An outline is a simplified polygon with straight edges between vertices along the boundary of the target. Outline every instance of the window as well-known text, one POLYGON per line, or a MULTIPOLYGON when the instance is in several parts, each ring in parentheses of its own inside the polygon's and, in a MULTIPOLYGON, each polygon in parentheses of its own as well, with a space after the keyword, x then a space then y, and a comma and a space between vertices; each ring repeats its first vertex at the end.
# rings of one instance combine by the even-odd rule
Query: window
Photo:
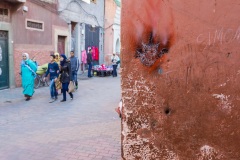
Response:
POLYGON ((27 19, 26 20, 26 28, 29 29, 33 30, 44 31, 44 22, 38 21, 27 19))
POLYGON ((0 16, 8 16, 8 9, 6 9, 0 8, 0 16))
POLYGON ((9 9, 4 8, 0 8, 0 21, 9 22, 10 20, 10 16, 9 13, 10 15, 9 9))
POLYGON ((98 1, 96 0, 91 0, 92 3, 96 3, 98 1))
POLYGON ((50 4, 55 3, 53 4, 57 3, 56 0, 40 0, 43 2, 50 3, 50 4))

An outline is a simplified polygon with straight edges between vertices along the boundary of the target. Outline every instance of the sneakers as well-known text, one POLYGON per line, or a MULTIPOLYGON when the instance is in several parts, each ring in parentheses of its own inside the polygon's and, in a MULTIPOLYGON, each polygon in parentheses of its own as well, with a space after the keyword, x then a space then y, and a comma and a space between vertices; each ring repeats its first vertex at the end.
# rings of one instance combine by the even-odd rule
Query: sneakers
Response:
POLYGON ((57 99, 52 97, 49 102, 49 103, 53 103, 55 101, 57 101, 55 100, 57 99))
POLYGON ((59 102, 65 102, 67 100, 62 100, 59 102))

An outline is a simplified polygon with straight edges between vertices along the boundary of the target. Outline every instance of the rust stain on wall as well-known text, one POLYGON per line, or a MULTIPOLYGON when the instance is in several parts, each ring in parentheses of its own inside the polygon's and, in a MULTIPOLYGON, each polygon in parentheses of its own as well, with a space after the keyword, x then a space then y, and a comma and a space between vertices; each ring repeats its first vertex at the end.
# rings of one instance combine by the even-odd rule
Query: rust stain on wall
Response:
MULTIPOLYGON (((192 1, 176 0, 172 1, 166 0, 151 0, 147 1, 127 0, 122 0, 122 48, 121 52, 122 56, 122 86, 123 108, 122 131, 122 158, 129 160, 133 159, 160 160, 240 160, 240 128, 239 124, 240 120, 240 88, 238 83, 240 79, 240 50, 239 46, 240 40, 240 21, 238 21, 238 13, 240 6, 233 0, 226 1, 222 0, 212 0, 192 1), (158 54, 163 48, 167 48, 169 51, 161 56, 151 65, 144 65, 140 59, 135 57, 136 53, 140 50, 143 44, 149 44, 149 38, 152 34, 152 44, 159 44, 157 50, 158 54)), ((148 54, 155 53, 149 50, 148 54)))

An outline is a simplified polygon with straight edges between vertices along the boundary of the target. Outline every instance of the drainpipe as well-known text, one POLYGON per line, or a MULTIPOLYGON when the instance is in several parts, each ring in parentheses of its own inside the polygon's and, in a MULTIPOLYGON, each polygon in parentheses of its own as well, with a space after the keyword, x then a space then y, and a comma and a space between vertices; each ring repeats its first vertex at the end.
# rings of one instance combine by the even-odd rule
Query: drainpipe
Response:
POLYGON ((68 57, 68 55, 69 52, 70 54, 71 48, 72 35, 71 30, 72 26, 71 25, 71 21, 66 22, 68 23, 69 34, 69 38, 68 47, 68 53, 67 53, 65 53, 68 57))
POLYGON ((103 39, 102 37, 103 41, 102 42, 102 47, 103 57, 102 55, 103 59, 102 61, 104 65, 105 63, 105 55, 104 51, 105 45, 105 28, 104 30, 105 26, 105 12, 106 8, 105 7, 106 7, 105 2, 104 0, 103 4, 104 2, 104 8, 103 19, 102 35, 103 39))

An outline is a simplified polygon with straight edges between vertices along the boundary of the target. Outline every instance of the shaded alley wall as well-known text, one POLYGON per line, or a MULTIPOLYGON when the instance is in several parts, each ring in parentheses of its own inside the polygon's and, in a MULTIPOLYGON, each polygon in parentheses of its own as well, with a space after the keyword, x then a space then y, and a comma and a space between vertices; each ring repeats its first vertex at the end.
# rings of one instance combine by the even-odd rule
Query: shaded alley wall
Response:
POLYGON ((166 0, 150 0, 146 1, 128 0, 122 0, 122 30, 121 34, 122 44, 121 56, 122 78, 123 115, 122 124, 122 158, 129 160, 133 159, 186 160, 205 160, 209 159, 216 160, 240 160, 240 107, 240 89, 239 85, 240 75, 240 50, 239 46, 240 40, 240 20, 238 14, 240 3, 233 0, 206 0, 192 1, 176 0, 172 1, 166 0), (168 53, 163 52, 168 49, 168 53))

